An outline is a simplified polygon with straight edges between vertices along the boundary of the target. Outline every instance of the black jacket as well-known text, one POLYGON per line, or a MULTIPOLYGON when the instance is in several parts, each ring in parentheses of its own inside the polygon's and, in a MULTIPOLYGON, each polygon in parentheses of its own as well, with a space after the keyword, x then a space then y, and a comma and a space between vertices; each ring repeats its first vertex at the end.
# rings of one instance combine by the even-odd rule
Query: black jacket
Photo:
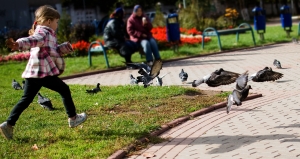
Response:
POLYGON ((123 21, 124 20, 118 19, 111 19, 107 24, 104 30, 104 40, 107 47, 115 48, 117 49, 121 47, 124 44, 125 40, 125 25, 123 21))

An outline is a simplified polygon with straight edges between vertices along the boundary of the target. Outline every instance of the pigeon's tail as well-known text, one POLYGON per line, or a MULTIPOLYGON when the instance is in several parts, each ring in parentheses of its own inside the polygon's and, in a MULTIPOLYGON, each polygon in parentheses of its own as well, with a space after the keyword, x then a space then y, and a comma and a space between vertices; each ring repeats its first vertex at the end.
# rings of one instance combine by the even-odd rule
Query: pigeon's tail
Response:
POLYGON ((194 80, 192 83, 192 87, 196 87, 203 83, 203 80, 201 79, 199 80, 194 80))

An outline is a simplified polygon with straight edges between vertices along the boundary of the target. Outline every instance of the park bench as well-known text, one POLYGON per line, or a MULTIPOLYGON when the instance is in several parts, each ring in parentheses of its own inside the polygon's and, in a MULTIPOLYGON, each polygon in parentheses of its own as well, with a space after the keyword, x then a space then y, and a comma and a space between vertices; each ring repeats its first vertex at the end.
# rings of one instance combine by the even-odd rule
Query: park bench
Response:
MULTIPOLYGON (((101 52, 103 53, 106 64, 106 67, 109 68, 110 68, 109 63, 107 56, 107 51, 111 49, 112 49, 114 48, 110 48, 98 41, 96 41, 92 42, 89 46, 88 51, 88 58, 89 66, 92 66, 92 53, 101 53, 101 52), (93 45, 96 45, 94 44, 98 44, 98 46, 93 47, 93 45)), ((143 51, 139 50, 140 52, 140 54, 141 58, 143 57, 143 53, 141 53, 143 51)))
MULTIPOLYGON (((231 33, 236 33, 236 39, 238 43, 239 38, 239 34, 247 31, 251 31, 251 33, 254 45, 256 45, 254 34, 251 26, 247 23, 242 23, 242 24, 238 26, 238 28, 217 31, 215 28, 211 27, 206 28, 203 32, 203 39, 205 39, 205 36, 217 36, 218 40, 218 44, 221 52, 222 50, 222 45, 220 39, 220 35, 223 35, 231 33)), ((202 40, 202 49, 204 49, 204 40, 202 40)))

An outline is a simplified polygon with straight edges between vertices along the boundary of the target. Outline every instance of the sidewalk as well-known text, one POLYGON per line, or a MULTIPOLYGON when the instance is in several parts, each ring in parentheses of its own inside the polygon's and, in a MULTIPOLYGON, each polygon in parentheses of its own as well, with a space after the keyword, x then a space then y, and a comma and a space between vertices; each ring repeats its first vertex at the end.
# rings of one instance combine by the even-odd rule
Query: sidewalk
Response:
MULTIPOLYGON (((199 158, 209 159, 210 158, 218 158, 222 159, 231 158, 288 158, 290 159, 300 157, 300 118, 297 116, 300 115, 300 84, 299 80, 300 74, 300 45, 296 45, 289 43, 269 46, 234 52, 173 62, 164 64, 161 74, 169 72, 171 73, 164 78, 164 85, 181 85, 178 75, 182 67, 189 75, 189 81, 199 78, 221 67, 226 70, 242 73, 247 69, 251 74, 267 66, 271 66, 275 58, 280 60, 284 69, 272 69, 284 74, 283 78, 275 82, 271 82, 259 83, 249 82, 253 88, 252 93, 262 93, 264 97, 245 102, 239 107, 233 106, 232 111, 227 115, 224 108, 186 122, 168 131, 160 136, 169 138, 168 142, 152 145, 140 152, 141 155, 132 156, 129 158, 145 158, 142 154, 147 152, 157 156, 153 158, 176 158, 180 159, 199 158)), ((129 83, 129 74, 137 75, 137 70, 125 70, 88 76, 64 81, 69 84, 94 84, 99 82, 103 85, 116 85, 129 83)), ((204 85, 199 85, 198 89, 231 91, 235 85, 224 86, 216 88, 211 88, 204 85)))

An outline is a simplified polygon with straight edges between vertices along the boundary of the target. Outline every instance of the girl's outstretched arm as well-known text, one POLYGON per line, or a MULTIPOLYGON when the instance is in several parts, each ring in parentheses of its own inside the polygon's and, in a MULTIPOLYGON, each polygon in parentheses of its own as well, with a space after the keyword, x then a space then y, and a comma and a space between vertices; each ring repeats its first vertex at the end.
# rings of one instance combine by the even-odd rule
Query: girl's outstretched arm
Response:
POLYGON ((57 46, 57 51, 60 55, 67 54, 71 52, 73 52, 73 50, 72 46, 69 42, 65 42, 57 46))
POLYGON ((19 50, 29 50, 31 48, 38 47, 42 47, 44 45, 46 37, 46 33, 44 31, 40 31, 36 33, 35 33, 31 36, 25 38, 21 38, 16 41, 17 42, 19 46, 19 50))

